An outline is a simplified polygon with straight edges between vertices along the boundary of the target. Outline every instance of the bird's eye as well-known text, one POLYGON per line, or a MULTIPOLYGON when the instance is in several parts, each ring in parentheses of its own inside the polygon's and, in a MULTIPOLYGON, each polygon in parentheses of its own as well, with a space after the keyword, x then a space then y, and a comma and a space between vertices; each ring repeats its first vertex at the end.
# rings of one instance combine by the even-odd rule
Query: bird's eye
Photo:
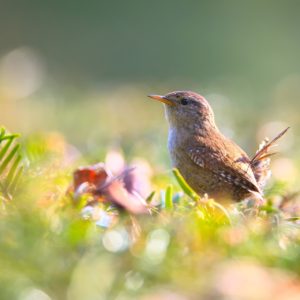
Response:
POLYGON ((181 99, 180 103, 183 105, 187 105, 188 103, 188 99, 184 98, 182 99, 181 99))

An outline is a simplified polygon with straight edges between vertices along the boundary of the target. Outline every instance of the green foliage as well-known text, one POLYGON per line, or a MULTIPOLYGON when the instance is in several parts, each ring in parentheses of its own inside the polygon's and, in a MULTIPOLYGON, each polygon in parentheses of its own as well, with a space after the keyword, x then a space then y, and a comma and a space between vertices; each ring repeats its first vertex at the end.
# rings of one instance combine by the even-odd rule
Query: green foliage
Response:
POLYGON ((200 199, 200 198, 196 193, 187 183, 183 177, 180 173, 178 169, 174 168, 173 173, 178 183, 184 192, 193 200, 200 203, 200 207, 202 207, 204 211, 202 214, 208 216, 208 212, 212 210, 213 211, 212 218, 215 218, 215 210, 220 211, 230 224, 231 220, 230 217, 226 209, 221 205, 212 199, 200 199))
MULTIPOLYGON (((298 288, 300 251, 299 218, 296 211, 283 210, 273 199, 276 188, 271 192, 266 204, 261 209, 247 203, 235 204, 224 206, 208 198, 201 198, 191 189, 177 170, 172 170, 177 181, 170 184, 172 178, 166 176, 157 180, 154 190, 146 199, 147 205, 152 206, 151 214, 134 215, 127 212, 118 213, 117 209, 103 202, 87 205, 89 199, 83 198, 74 200, 70 191, 70 173, 77 167, 65 164, 67 144, 61 137, 51 135, 33 143, 23 151, 34 158, 35 148, 43 147, 36 159, 39 165, 31 168, 27 180, 20 183, 23 193, 15 193, 14 199, 0 213, 0 293, 1 299, 29 299, 37 295, 46 299, 125 299, 164 299, 175 295, 184 299, 249 299, 247 285, 260 284, 258 288, 251 292, 254 299, 264 299, 260 291, 272 294, 279 289, 283 292, 293 284, 298 288), (239 295, 234 295, 227 288, 227 282, 239 282, 239 295), (158 193, 160 188, 163 196, 159 200, 158 193)), ((1 162, 5 161, 15 147, 15 137, 6 133, 1 152, 10 139, 14 141, 9 146, 1 162)), ((12 158, 2 174, 9 174, 12 158)))
POLYGON ((192 199, 196 201, 200 198, 199 197, 192 189, 187 183, 183 177, 178 170, 178 169, 175 168, 172 170, 175 177, 178 183, 184 192, 192 199))
POLYGON ((173 187, 172 185, 168 185, 167 189, 166 187, 165 196, 165 206, 166 210, 170 211, 173 210, 173 187))
POLYGON ((21 164, 21 157, 19 149, 20 145, 16 141, 17 137, 18 139, 18 134, 9 134, 3 127, 0 130, 0 194, 6 199, 11 199, 11 198, 15 191, 19 180, 23 170, 23 166, 21 164))

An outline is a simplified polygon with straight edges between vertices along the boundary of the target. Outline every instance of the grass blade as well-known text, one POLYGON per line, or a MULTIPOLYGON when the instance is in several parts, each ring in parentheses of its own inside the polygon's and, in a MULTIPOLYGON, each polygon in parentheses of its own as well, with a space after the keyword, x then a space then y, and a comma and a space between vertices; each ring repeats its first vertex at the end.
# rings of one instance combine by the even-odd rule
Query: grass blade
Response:
POLYGON ((173 187, 172 185, 168 185, 166 189, 165 196, 165 206, 166 210, 170 211, 173 210, 173 187))
POLYGON ((0 145, 1 143, 0 152, 0 174, 1 178, 0 187, 0 193, 7 199, 11 199, 12 192, 16 189, 17 182, 18 182, 23 170, 23 167, 20 167, 22 158, 19 152, 20 145, 18 143, 14 143, 15 139, 20 136, 17 134, 8 134, 3 126, 0 130, 0 145))
POLYGON ((2 174, 7 166, 13 158, 17 152, 20 146, 18 143, 17 145, 15 145, 8 155, 1 164, 0 167, 0 175, 2 174))
POLYGON ((2 127, 0 130, 0 144, 2 140, 2 138, 5 134, 5 129, 2 127))
POLYGON ((183 177, 180 173, 178 169, 174 168, 173 167, 172 171, 177 181, 181 188, 185 193, 186 194, 191 198, 196 201, 199 200, 200 197, 198 195, 187 183, 183 177))
POLYGON ((295 216, 293 217, 292 217, 285 219, 285 221, 294 222, 295 221, 299 221, 300 220, 300 216, 295 216))
POLYGON ((21 159, 21 155, 18 155, 11 167, 6 177, 6 182, 7 188, 8 188, 13 179, 17 169, 20 163, 21 159))
POLYGON ((16 189, 18 183, 20 179, 21 175, 23 172, 24 167, 22 165, 18 170, 16 174, 13 179, 13 180, 10 185, 10 190, 12 194, 13 194, 16 189))
MULTIPOLYGON (((3 147, 0 152, 0 163, 1 161, 4 157, 7 152, 13 141, 13 139, 9 139, 5 145, 3 147)), ((2 142, 4 139, 3 137, 2 142)))
POLYGON ((146 201, 148 204, 151 203, 156 193, 155 191, 152 191, 148 197, 147 196, 146 201))
POLYGON ((210 205, 211 205, 215 208, 216 208, 220 211, 221 211, 224 216, 228 219, 229 224, 231 224, 231 219, 229 214, 225 207, 215 201, 216 200, 210 199, 210 205))

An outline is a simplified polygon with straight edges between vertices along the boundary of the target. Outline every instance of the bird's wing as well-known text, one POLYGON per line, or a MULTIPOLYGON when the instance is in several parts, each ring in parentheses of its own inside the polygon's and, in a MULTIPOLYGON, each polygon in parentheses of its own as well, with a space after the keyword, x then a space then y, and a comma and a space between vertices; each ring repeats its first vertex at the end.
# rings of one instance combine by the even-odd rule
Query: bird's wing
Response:
POLYGON ((216 175, 220 180, 243 188, 249 191, 261 193, 261 191, 257 183, 250 165, 249 163, 250 161, 247 155, 236 145, 234 145, 235 149, 240 151, 232 151, 228 145, 223 145, 224 147, 220 148, 205 146, 198 146, 190 148, 188 152, 189 156, 193 162, 200 167, 210 171, 216 175))

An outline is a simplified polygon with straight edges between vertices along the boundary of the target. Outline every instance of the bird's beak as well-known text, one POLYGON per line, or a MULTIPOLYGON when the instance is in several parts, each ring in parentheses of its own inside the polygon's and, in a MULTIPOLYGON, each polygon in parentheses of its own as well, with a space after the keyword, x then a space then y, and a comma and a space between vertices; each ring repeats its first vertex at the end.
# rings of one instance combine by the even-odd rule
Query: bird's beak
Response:
POLYGON ((148 95, 148 97, 150 97, 152 99, 159 101, 168 105, 174 105, 174 103, 170 100, 165 97, 166 96, 156 95, 148 95))

